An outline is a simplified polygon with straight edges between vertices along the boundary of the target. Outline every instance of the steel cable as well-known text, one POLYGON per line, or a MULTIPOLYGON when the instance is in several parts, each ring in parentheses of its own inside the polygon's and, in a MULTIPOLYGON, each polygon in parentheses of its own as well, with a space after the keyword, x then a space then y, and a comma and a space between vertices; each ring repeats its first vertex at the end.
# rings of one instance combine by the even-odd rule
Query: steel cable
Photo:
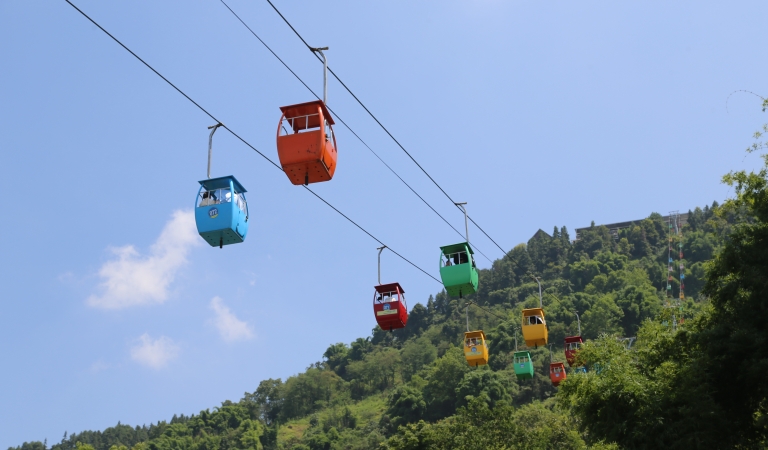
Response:
MULTIPOLYGON (((419 194, 390 166, 342 119, 327 103, 326 107, 335 117, 341 123, 383 164, 414 194, 451 228, 460 236, 464 237, 458 229, 457 229, 449 222, 430 204, 419 194)), ((224 0, 219 0, 244 27, 292 74, 297 80, 319 100, 321 100, 318 94, 311 89, 285 61, 277 55, 267 43, 256 34, 253 30, 224 0)), ((475 246, 475 250, 492 263, 493 261, 475 246)))
MULTIPOLYGON (((225 125, 199 104, 155 69, 89 16, 81 10, 69 0, 64 0, 71 6, 92 23, 157 75, 212 119, 238 139, 257 153, 279 170, 283 171, 282 167, 273 161, 225 125)), ((385 245, 382 241, 377 238, 338 209, 307 186, 302 186, 308 191, 347 220, 380 244, 385 245)), ((388 246, 387 246, 393 253, 434 280, 442 285, 442 282, 408 259, 388 246)))
MULTIPOLYGON (((416 160, 394 136, 350 89, 329 66, 328 70, 334 77, 370 116, 401 149, 447 198, 459 209, 460 209, 454 200, 416 160)), ((266 0, 275 11, 291 29, 296 35, 313 54, 318 60, 322 61, 315 53, 312 48, 285 17, 275 6, 271 0, 266 0)), ((493 238, 470 217, 468 216, 469 220, 490 240, 497 246, 505 256, 508 252, 502 248, 493 238)))

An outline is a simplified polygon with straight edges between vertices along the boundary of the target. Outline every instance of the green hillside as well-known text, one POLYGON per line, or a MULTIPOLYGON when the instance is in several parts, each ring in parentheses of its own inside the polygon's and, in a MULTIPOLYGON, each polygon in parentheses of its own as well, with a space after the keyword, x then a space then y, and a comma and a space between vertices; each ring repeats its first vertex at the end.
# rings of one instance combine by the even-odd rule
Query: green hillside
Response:
MULTIPOLYGON (((768 171, 730 173, 723 180, 735 188, 735 199, 691 210, 681 234, 670 233, 669 224, 656 213, 613 236, 606 227, 591 226, 574 242, 564 226, 535 236, 480 273, 480 291, 464 299, 449 298, 443 291, 412 307, 407 327, 390 333, 375 328, 370 337, 330 345, 319 362, 287 380, 264 380, 242 398, 190 417, 180 416, 150 426, 134 427, 119 424, 103 431, 75 433, 49 448, 53 450, 164 449, 326 449, 651 448, 764 448, 768 426, 768 383, 764 382, 768 359, 768 171), (533 275, 540 277, 554 360, 564 361, 563 338, 577 333, 576 311, 581 315, 582 335, 588 340, 577 359, 590 369, 586 374, 571 372, 558 389, 548 380, 549 348, 532 348, 536 374, 533 380, 517 381, 510 363, 522 309, 539 305, 538 286, 533 275), (473 369, 466 364, 461 348, 467 313, 471 329, 485 329, 490 345, 490 364, 473 369), (678 304, 667 295, 667 282, 676 298, 681 282, 676 271, 668 271, 670 245, 677 251, 682 243, 686 298, 678 304), (630 349, 621 338, 638 337, 630 349)), ((44 450, 45 443, 25 443, 17 450, 44 450)))

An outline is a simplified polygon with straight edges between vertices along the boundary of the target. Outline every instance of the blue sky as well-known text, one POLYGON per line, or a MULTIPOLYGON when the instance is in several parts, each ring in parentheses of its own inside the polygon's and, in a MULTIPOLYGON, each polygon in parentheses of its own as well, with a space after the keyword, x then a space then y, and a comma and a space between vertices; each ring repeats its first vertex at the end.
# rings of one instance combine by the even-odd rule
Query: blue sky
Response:
MULTIPOLYGON (((0 122, 4 127, 2 153, 7 198, 0 226, 3 237, 0 308, 0 449, 32 440, 59 441, 63 434, 124 423, 137 425, 197 412, 254 390, 261 379, 291 376, 319 359, 328 345, 368 335, 375 324, 371 304, 376 275, 376 243, 223 130, 215 133, 212 176, 235 175, 247 188, 252 220, 246 242, 221 249, 208 247, 195 233, 191 212, 199 180, 205 178, 209 118, 65 3, 10 0, 0 3, 0 122)), ((755 96, 731 93, 742 88, 765 95, 765 2, 542 2, 449 0, 416 2, 274 2, 313 46, 329 46, 329 64, 452 197, 467 202, 470 214, 505 249, 526 241, 538 228, 577 227, 639 218, 721 201, 733 193, 718 181, 725 171, 758 168, 759 158, 744 155, 753 133, 766 119, 755 96)), ((76 4, 209 111, 270 158, 276 159, 275 136, 280 106, 312 100, 311 94, 216 0, 182 2, 78 0, 76 4)), ((347 129, 337 126, 339 158, 335 179, 313 189, 388 245, 437 277, 438 247, 461 239, 390 173, 347 129)), ((329 81, 329 105, 390 165, 459 230, 464 218, 334 80, 329 81)), ((264 1, 230 0, 229 4, 318 93, 322 86, 321 66, 264 1)), ((387 251, 383 255, 382 282, 400 281, 411 305, 439 291, 440 285, 387 251)), ((503 254, 476 230, 470 229, 471 242, 493 260, 503 254)))

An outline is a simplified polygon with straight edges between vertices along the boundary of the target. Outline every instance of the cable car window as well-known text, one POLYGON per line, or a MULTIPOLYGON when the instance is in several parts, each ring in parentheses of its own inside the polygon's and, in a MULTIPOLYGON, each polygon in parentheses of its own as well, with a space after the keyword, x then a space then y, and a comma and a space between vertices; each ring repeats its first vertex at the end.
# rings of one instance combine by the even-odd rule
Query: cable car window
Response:
POLYGON ((280 128, 282 132, 281 136, 289 134, 288 129, 292 130, 294 135, 295 134, 311 131, 320 127, 319 120, 319 113, 311 114, 302 116, 290 117, 292 118, 283 117, 280 128), (286 130, 286 124, 288 128, 286 130))
POLYGON ((528 325, 539 325, 544 323, 542 319, 538 316, 528 316, 528 325))
POLYGON ((230 191, 230 189, 226 188, 227 189, 222 189, 218 190, 220 195, 219 194, 219 199, 220 197, 222 203, 228 203, 232 201, 232 194, 230 191))
POLYGON ((246 201, 243 195, 236 192, 234 194, 235 202, 236 202, 239 209, 245 213, 246 211, 246 201))
POLYGON ((325 122, 325 140, 330 142, 333 137, 333 133, 331 128, 330 125, 326 119, 325 122))
MULTIPOLYGON (((458 253, 453 253, 446 256, 445 266, 455 265, 468 263, 469 261, 467 256, 467 252, 456 252, 458 253)), ((472 264, 474 268, 474 258, 472 258, 472 264)))
POLYGON ((200 200, 198 206, 199 207, 214 205, 219 203, 219 197, 216 190, 206 191, 200 193, 200 200))
MULTIPOLYGON (((457 253, 455 258, 459 259, 457 264, 464 264, 468 262, 467 253, 465 252, 460 252, 458 253, 457 253)), ((454 262, 456 261, 455 259, 454 262)))
POLYGON ((200 193, 200 199, 198 207, 208 206, 223 203, 227 203, 232 201, 232 194, 229 188, 225 188, 223 189, 218 189, 209 191, 205 191, 200 193))
POLYGON ((398 301, 398 295, 397 291, 390 291, 392 292, 381 293, 378 295, 376 299, 377 303, 381 303, 396 302, 398 301))

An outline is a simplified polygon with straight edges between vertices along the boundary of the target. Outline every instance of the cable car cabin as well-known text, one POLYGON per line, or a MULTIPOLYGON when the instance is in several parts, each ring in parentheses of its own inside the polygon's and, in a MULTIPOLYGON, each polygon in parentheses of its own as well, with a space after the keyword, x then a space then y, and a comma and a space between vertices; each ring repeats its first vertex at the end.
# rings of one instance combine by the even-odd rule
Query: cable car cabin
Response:
POLYGON ((566 370, 563 362, 557 362, 550 364, 550 378, 554 386, 558 386, 561 382, 567 378, 566 370))
POLYGON ((248 221, 249 217, 247 203, 244 195, 246 191, 233 175, 223 177, 203 180, 199 182, 201 186, 198 193, 195 211, 195 220, 199 234, 212 246, 222 246, 244 242, 248 229, 248 221))
POLYGON ((277 142, 278 156, 282 167, 292 184, 297 185, 328 181, 332 179, 336 168, 337 160, 337 150, 335 137, 332 127, 334 120, 321 100, 316 101, 281 107, 282 114, 277 132, 277 142))
POLYGON ((454 297, 462 297, 476 292, 478 287, 478 274, 473 255, 473 250, 467 241, 462 243, 441 247, 440 270, 441 279, 449 296, 454 297))
POLYGON ((390 331, 405 327, 408 319, 407 306, 404 296, 404 291, 398 283, 391 283, 376 286, 373 303, 376 320, 381 329, 390 331))
POLYGON ((546 345, 548 341, 548 331, 546 325, 544 312, 542 308, 531 308, 522 310, 522 331, 525 342, 528 347, 536 347, 539 345, 546 345))
POLYGON ((534 375, 534 369, 531 356, 528 351, 520 351, 514 353, 513 358, 514 371, 518 380, 523 380, 532 379, 534 375))
POLYGON ((565 338, 564 342, 565 354, 566 359, 569 366, 572 367, 574 362, 576 352, 579 350, 583 341, 581 336, 571 336, 565 338))
POLYGON ((484 332, 481 330, 475 331, 465 332, 464 344, 464 352, 465 358, 470 366, 486 365, 488 361, 488 350, 484 332))

